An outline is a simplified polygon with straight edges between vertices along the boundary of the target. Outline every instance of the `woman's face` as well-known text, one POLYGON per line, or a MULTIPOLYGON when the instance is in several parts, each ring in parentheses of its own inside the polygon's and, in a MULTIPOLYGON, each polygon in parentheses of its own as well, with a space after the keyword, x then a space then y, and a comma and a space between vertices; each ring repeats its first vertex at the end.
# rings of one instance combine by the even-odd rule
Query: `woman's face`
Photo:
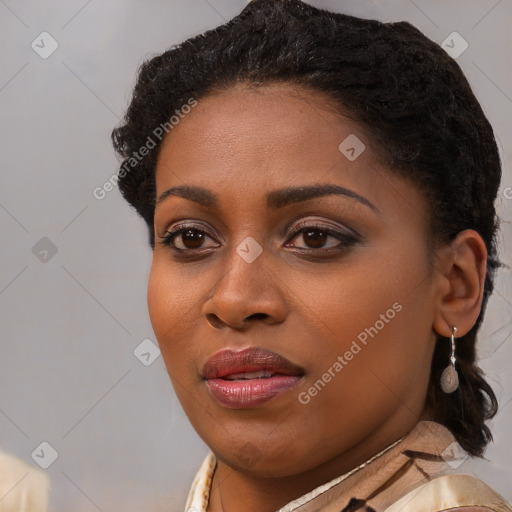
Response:
POLYGON ((152 324, 177 395, 194 428, 222 462, 253 474, 281 476, 297 474, 326 464, 340 456, 349 461, 372 455, 382 443, 389 443, 416 424, 423 410, 435 337, 432 327, 435 305, 434 272, 429 268, 426 203, 414 186, 385 168, 372 153, 371 142, 357 126, 333 111, 321 95, 280 84, 255 89, 240 85, 202 100, 172 129, 161 148, 156 173, 155 247, 148 289, 148 304, 152 324), (185 230, 171 237, 166 234, 180 229, 185 230))

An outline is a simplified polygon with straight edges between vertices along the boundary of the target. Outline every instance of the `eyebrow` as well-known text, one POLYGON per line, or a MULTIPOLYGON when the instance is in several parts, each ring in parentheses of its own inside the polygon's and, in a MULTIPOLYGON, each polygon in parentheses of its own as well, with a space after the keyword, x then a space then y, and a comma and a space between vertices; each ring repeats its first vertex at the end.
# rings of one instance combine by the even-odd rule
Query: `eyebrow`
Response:
MULTIPOLYGON (((272 191, 267 194, 267 207, 274 209, 278 209, 296 203, 329 195, 341 195, 355 200, 368 207, 375 212, 379 212, 379 209, 372 203, 364 197, 349 189, 336 185, 327 183, 311 186, 289 187, 272 191)), ((170 196, 178 196, 195 202, 209 209, 218 209, 220 204, 219 198, 214 193, 207 189, 199 186, 182 185, 180 186, 172 187, 163 192, 156 201, 157 206, 170 196)))

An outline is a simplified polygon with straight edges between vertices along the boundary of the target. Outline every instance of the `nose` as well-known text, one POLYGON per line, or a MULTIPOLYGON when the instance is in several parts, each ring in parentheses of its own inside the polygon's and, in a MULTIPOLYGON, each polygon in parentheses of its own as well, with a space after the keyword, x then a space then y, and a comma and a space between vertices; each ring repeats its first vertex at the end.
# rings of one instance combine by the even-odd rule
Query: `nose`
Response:
POLYGON ((220 278, 203 306, 203 312, 208 322, 213 328, 218 329, 229 327, 236 330, 246 330, 256 322, 262 322, 266 324, 277 324, 283 322, 287 313, 286 303, 281 283, 275 272, 269 265, 268 260, 263 253, 254 261, 248 263, 233 250, 233 254, 226 263, 227 272, 220 278))

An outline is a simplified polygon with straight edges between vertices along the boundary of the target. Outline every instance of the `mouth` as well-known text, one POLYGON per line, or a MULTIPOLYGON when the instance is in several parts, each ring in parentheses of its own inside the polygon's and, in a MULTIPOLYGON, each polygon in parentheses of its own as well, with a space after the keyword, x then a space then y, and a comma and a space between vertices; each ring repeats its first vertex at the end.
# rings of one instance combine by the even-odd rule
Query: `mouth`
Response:
POLYGON ((263 370, 259 371, 247 372, 243 372, 236 374, 230 374, 222 378, 229 381, 244 380, 260 379, 264 379, 272 377, 276 374, 271 371, 267 370, 263 370))
POLYGON ((295 387, 304 375, 304 369, 292 363, 281 355, 264 349, 252 347, 241 350, 226 349, 216 353, 207 361, 202 370, 201 374, 213 398, 225 407, 242 409, 255 407, 263 404, 274 398, 283 394, 295 387))

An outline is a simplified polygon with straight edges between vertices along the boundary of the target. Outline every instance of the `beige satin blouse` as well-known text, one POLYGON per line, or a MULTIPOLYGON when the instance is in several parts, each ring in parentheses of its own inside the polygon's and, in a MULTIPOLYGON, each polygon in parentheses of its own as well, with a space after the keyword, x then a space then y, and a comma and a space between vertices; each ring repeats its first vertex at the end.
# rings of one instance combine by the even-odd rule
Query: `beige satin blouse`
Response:
MULTIPOLYGON (((339 512, 357 510, 363 512, 438 512, 460 507, 485 507, 494 512, 512 512, 512 508, 503 497, 479 479, 463 472, 463 462, 467 456, 448 429, 438 423, 422 420, 407 436, 393 444, 357 468, 322 485, 287 504, 276 512, 339 512), (356 501, 361 508, 354 508, 356 501)), ((216 458, 211 452, 203 462, 193 481, 184 512, 207 512, 211 484, 216 467, 216 458)))

